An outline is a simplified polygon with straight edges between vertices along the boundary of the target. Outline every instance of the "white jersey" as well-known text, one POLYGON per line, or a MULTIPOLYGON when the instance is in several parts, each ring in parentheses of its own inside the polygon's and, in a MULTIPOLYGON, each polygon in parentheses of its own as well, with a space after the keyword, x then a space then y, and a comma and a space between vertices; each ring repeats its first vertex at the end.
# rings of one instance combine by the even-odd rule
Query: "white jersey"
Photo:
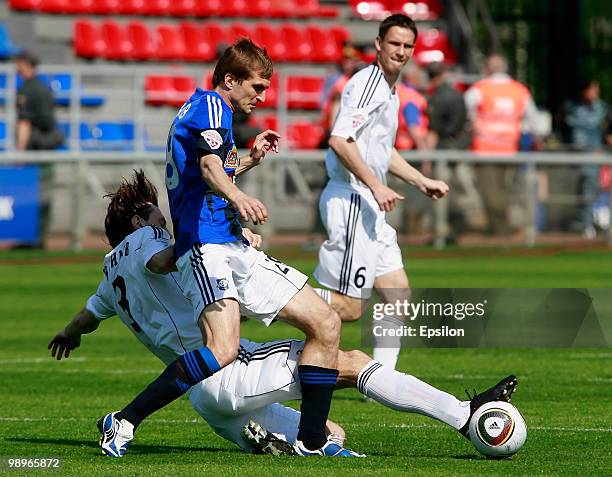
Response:
POLYGON ((149 350, 165 363, 169 364, 184 353, 202 347, 202 336, 198 326, 193 320, 192 306, 182 293, 178 275, 174 273, 163 275, 150 272, 146 265, 153 255, 172 246, 171 237, 167 231, 158 227, 146 226, 135 231, 127 237, 104 258, 104 276, 95 294, 88 299, 86 307, 97 319, 102 320, 117 315, 149 350))
MULTIPOLYGON (((342 92, 340 108, 331 135, 355 140, 362 159, 381 182, 386 185, 386 177, 397 132, 398 124, 399 100, 394 88, 390 88, 380 68, 374 64, 356 73, 347 83, 342 92)), ((326 164, 328 176, 332 182, 346 183, 366 190, 370 190, 350 172, 344 166, 333 150, 329 147, 326 158, 326 164)))

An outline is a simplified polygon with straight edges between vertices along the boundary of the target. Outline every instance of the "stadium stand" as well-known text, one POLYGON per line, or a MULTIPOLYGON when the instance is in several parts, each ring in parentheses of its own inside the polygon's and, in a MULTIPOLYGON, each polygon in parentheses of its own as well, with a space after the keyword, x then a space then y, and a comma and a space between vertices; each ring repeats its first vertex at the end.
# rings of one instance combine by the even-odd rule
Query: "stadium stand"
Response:
POLYGON ((0 24, 0 59, 6 59, 11 57, 15 55, 20 52, 20 48, 14 45, 8 33, 4 24, 0 24))
POLYGON ((305 18, 309 17, 334 18, 338 16, 338 8, 320 5, 318 0, 228 0, 224 1, 216 0, 205 1, 191 0, 86 0, 9 0, 12 9, 22 11, 32 11, 51 14, 135 15, 152 16, 191 17, 204 17, 217 16, 231 18, 240 17, 263 18, 271 16, 275 18, 305 18))

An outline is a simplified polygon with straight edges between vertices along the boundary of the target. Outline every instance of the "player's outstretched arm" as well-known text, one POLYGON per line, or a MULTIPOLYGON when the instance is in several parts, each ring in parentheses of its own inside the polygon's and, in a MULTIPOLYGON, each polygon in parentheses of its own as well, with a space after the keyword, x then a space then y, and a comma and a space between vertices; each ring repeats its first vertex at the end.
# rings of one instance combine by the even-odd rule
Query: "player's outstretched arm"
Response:
POLYGON ((240 165, 236 170, 236 175, 239 175, 256 166, 259 165, 269 151, 279 153, 279 143, 280 135, 275 131, 269 129, 256 136, 252 147, 248 156, 242 157, 240 160, 240 165))
POLYGON ((329 141, 329 144, 345 167, 370 189, 381 211, 389 212, 395 208, 398 200, 402 200, 405 198, 382 183, 369 168, 362 158, 356 143, 351 138, 347 139, 343 137, 332 135, 329 141))
POLYGON ((395 148, 393 148, 392 157, 389 168, 389 172, 404 181, 414 186, 424 194, 434 199, 438 199, 443 197, 449 193, 449 187, 445 182, 425 177, 422 173, 408 163, 399 153, 395 148))
POLYGON ((68 358, 72 349, 79 348, 81 340, 81 335, 93 332, 97 329, 100 323, 90 311, 83 307, 75 316, 66 327, 52 338, 48 345, 48 349, 51 349, 51 356, 56 357, 59 361, 63 357, 68 358))
POLYGON ((202 177, 215 193, 224 197, 231 203, 240 214, 243 220, 247 221, 251 220, 255 223, 266 223, 268 215, 267 210, 259 200, 249 196, 240 190, 226 173, 218 156, 212 154, 201 157, 200 161, 200 168, 202 177))

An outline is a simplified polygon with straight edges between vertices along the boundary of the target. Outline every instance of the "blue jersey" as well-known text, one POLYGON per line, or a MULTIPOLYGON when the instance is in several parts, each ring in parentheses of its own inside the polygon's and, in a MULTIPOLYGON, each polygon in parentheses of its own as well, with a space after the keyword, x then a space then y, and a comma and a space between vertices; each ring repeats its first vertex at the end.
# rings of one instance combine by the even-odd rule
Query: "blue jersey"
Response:
POLYGON ((199 161, 201 157, 212 154, 219 157, 228 176, 233 179, 239 161, 232 134, 232 111, 219 94, 213 91, 204 91, 198 88, 195 92, 179 111, 173 122, 169 132, 166 155, 166 183, 176 242, 175 251, 177 257, 181 256, 195 244, 233 242, 242 239, 242 229, 236 209, 224 198, 214 193, 206 182, 202 179, 199 161))

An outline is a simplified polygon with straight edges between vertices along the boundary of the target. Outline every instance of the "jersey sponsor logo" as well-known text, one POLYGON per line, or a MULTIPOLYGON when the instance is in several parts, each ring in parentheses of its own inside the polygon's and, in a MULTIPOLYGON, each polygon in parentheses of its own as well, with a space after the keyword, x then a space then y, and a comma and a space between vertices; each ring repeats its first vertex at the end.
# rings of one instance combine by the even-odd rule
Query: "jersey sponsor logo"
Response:
POLYGON ((234 146, 231 151, 229 151, 226 157, 225 163, 225 167, 230 168, 234 168, 238 167, 238 159, 237 150, 235 146, 234 146))
POLYGON ((191 103, 185 103, 180 109, 177 116, 178 116, 179 119, 182 119, 189 110, 191 106, 191 103))
POLYGON ((221 279, 217 279, 217 288, 222 291, 228 290, 229 288, 229 283, 227 279, 225 278, 219 278, 221 279))
POLYGON ((357 114, 352 116, 352 125, 353 129, 357 129, 358 128, 364 124, 366 119, 362 114, 357 114))
POLYGON ((206 130, 201 133, 201 135, 209 146, 210 146, 212 150, 216 150, 223 144, 223 140, 220 134, 215 130, 206 130))

